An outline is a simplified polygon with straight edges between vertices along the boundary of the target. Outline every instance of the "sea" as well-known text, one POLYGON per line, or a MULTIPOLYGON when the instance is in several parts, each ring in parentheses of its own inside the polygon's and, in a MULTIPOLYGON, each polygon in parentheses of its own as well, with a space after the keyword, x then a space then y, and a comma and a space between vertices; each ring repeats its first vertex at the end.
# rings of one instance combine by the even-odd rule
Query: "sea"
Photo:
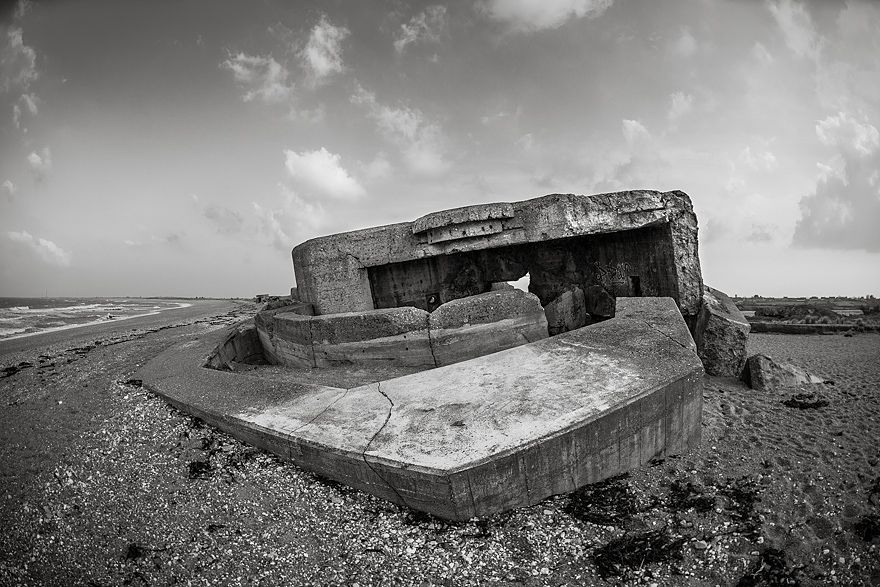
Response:
POLYGON ((46 332, 79 327, 87 325, 112 321, 118 321, 141 316, 156 314, 163 311, 190 306, 188 303, 161 299, 131 298, 4 298, 0 297, 0 340, 30 336, 46 332))

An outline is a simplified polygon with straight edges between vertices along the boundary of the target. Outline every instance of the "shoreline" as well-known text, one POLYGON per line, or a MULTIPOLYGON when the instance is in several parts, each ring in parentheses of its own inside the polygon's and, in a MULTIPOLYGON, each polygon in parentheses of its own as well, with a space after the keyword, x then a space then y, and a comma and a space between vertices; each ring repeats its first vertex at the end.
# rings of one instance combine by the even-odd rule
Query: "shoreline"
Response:
MULTIPOLYGON (((38 335, 56 332, 101 324, 108 324, 112 322, 120 322, 131 319, 157 315, 166 312, 191 307, 192 303, 176 302, 178 307, 170 308, 165 308, 150 312, 125 316, 115 317, 111 319, 101 319, 88 322, 48 328, 33 332, 16 334, 5 337, 0 337, 0 342, 10 340, 25 338, 38 335)), ((152 298, 143 298, 147 300, 152 298)))

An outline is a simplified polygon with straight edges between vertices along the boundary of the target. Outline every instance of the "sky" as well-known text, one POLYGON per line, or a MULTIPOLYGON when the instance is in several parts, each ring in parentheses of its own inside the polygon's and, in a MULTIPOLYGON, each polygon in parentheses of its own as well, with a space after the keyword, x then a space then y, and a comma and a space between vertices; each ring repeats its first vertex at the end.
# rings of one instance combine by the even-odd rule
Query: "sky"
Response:
POLYGON ((880 2, 771 0, 484 0, 448 3, 355 1, 205 0, 139 2, 110 0, 32 0, 0 8, 0 296, 251 296, 257 293, 285 294, 295 283, 289 250, 311 237, 413 219, 430 212, 470 204, 522 200, 552 193, 592 194, 631 189, 683 190, 691 196, 699 222, 699 251, 705 283, 735 296, 880 295, 880 2))

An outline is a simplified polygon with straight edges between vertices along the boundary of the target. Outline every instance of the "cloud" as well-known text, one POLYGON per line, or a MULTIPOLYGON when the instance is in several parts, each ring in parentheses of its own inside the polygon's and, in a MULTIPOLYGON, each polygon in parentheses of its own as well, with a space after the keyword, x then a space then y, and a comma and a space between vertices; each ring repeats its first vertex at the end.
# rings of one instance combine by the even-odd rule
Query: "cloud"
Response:
POLYGON ((231 235, 240 232, 244 221, 241 214, 223 206, 211 204, 205 207, 202 212, 203 216, 214 224, 218 233, 224 235, 231 235))
POLYGON ((240 52, 235 55, 230 54, 229 58, 221 63, 221 67, 232 71, 235 81, 246 90, 242 100, 247 101, 257 100, 267 103, 279 103, 289 100, 293 94, 294 86, 292 82, 288 81, 289 75, 288 70, 271 56, 253 56, 240 52))
POLYGON ((748 168, 754 171, 768 171, 774 169, 777 165, 777 160, 775 155, 769 151, 753 151, 751 146, 746 146, 740 154, 738 160, 748 168))
POLYGON ((282 215, 285 213, 281 210, 267 210, 255 202, 252 202, 253 211, 259 223, 259 229, 262 234, 266 236, 274 247, 280 250, 287 250, 293 247, 293 242, 282 226, 282 215))
POLYGON ((395 38, 394 47, 398 54, 403 54, 408 45, 420 42, 438 42, 447 22, 446 16, 447 10, 445 6, 439 5, 433 5, 427 7, 424 11, 411 18, 409 22, 401 25, 401 29, 395 38))
POLYGON ((63 249, 50 240, 35 237, 26 231, 17 232, 11 231, 7 233, 7 238, 12 241, 23 245, 30 249, 40 257, 46 263, 59 266, 69 266, 71 262, 71 253, 63 249))
POLYGON ((318 202, 311 202, 301 197, 294 191, 283 185, 278 185, 285 200, 280 208, 270 209, 252 201, 253 213, 257 220, 259 234, 271 244, 276 249, 289 252, 294 245, 318 234, 319 229, 326 224, 327 216, 323 206, 318 202))
POLYGON ((693 96, 680 91, 673 93, 670 97, 670 108, 667 114, 667 117, 670 122, 674 122, 684 115, 691 111, 693 103, 693 96))
POLYGON ((356 91, 351 98, 352 103, 365 107, 369 117, 375 121, 380 132, 399 147, 402 155, 409 169, 416 173, 429 176, 441 174, 448 169, 449 165, 445 158, 444 138, 442 130, 438 123, 428 120, 420 110, 403 106, 399 107, 392 107, 381 103, 376 100, 375 94, 358 85, 356 91))
POLYGON ((320 21, 312 29, 307 43, 301 51, 300 56, 313 84, 317 84, 335 74, 343 72, 345 68, 342 58, 342 42, 349 34, 349 30, 344 27, 334 25, 323 15, 320 21))
MULTIPOLYGON (((39 75, 36 65, 36 52, 29 46, 24 44, 22 29, 18 27, 10 26, 3 31, 3 46, 0 52, 0 92, 27 92, 31 84, 38 79, 39 75)), ((0 31, 4 30, 0 26, 0 31)))
POLYGON ((8 198, 11 199, 14 197, 17 191, 17 188, 11 180, 7 179, 2 183, 3 190, 6 192, 8 198))
POLYGON ((623 119, 622 122, 622 133, 628 145, 632 146, 642 141, 650 138, 650 134, 643 124, 637 120, 623 119))
POLYGON ((19 99, 18 102, 13 105, 13 123, 15 127, 20 129, 22 128, 21 121, 23 113, 27 112, 32 116, 36 116, 39 111, 37 103, 37 97, 33 94, 22 94, 19 99), (22 110, 22 106, 24 106, 24 110, 22 110))
POLYGON ((860 120, 842 111, 818 122, 815 128, 817 136, 823 144, 833 148, 837 151, 827 164, 820 164, 821 172, 813 192, 803 197, 800 202, 801 216, 796 225, 793 241, 795 246, 840 249, 863 249, 870 252, 880 252, 880 233, 877 229, 877 220, 880 216, 880 131, 865 117, 860 120))
POLYGON ((752 57, 764 66, 772 64, 775 60, 774 58, 763 44, 756 41, 752 48, 751 53, 752 57))
POLYGON ((768 3, 768 7, 770 11, 781 30, 785 41, 790 50, 800 57, 806 57, 814 60, 818 59, 821 48, 821 38, 814 27, 811 16, 803 4, 790 0, 775 0, 768 3))
POLYGON ((52 163, 51 152, 49 148, 45 147, 38 153, 35 151, 31 152, 27 157, 27 161, 36 179, 40 180, 46 177, 52 170, 52 163))
POLYGON ((571 19, 578 18, 598 18, 613 4, 613 0, 485 0, 478 5, 478 9, 490 19, 504 23, 514 32, 531 33, 547 29, 554 29, 561 26, 571 19))
POLYGON ((292 178, 316 193, 335 199, 350 200, 363 196, 365 192, 364 188, 340 165, 340 155, 331 153, 322 147, 318 150, 299 153, 289 150, 285 150, 285 167, 292 178))
POLYGON ((682 27, 679 36, 674 42, 672 46, 672 51, 674 55, 684 58, 688 58, 692 56, 697 52, 698 44, 695 38, 691 33, 688 27, 682 27))
POLYGON ((373 160, 367 163, 362 166, 364 174, 371 179, 383 179, 389 177, 392 171, 392 167, 385 154, 380 151, 373 160))
POLYGON ((816 123, 816 132, 819 139, 825 145, 838 147, 858 156, 866 156, 875 152, 880 146, 880 135, 876 127, 867 122, 861 123, 844 112, 840 112, 835 116, 830 116, 816 123))

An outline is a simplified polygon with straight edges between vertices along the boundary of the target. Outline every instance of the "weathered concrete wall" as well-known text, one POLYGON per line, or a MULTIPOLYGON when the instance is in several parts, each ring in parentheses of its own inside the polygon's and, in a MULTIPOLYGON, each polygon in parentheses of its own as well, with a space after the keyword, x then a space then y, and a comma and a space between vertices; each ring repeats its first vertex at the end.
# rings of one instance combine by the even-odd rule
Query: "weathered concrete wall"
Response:
POLYGON ((392 308, 316 316, 281 311, 259 314, 255 325, 267 359, 272 363, 296 367, 324 367, 342 363, 361 364, 379 363, 386 365, 436 367, 466 360, 539 340, 548 336, 546 319, 538 298, 521 290, 509 289, 456 300, 441 306, 432 314, 413 307, 392 308))
POLYGON ((507 291, 496 291, 451 301, 441 306, 429 315, 429 327, 432 351, 436 366, 448 365, 543 339, 548 337, 547 319, 537 297, 522 291, 514 289, 507 291))
POLYGON ((448 300, 489 291, 492 282, 518 279, 541 254, 545 264, 556 262, 552 251, 560 239, 604 235, 591 243, 583 242, 584 255, 573 256, 563 251, 555 256, 560 264, 573 264, 571 274, 560 280, 549 269, 533 280, 538 297, 546 304, 572 283, 601 283, 618 295, 666 295, 672 297, 686 317, 697 315, 703 287, 697 248, 697 224, 689 197, 682 192, 631 191, 587 196, 557 194, 520 202, 468 207, 434 213, 411 223, 394 224, 312 239, 294 248, 292 253, 300 299, 314 304, 317 314, 350 312, 395 305, 410 305, 430 310, 448 300), (387 278, 397 282, 400 287, 384 288, 387 278), (420 280, 429 282, 420 290, 414 286, 420 280), (515 247, 542 243, 541 248, 515 247), (610 234, 644 230, 624 236, 610 234), (535 252, 524 260, 523 251, 535 252), (405 293, 395 299, 394 290, 405 293), (387 267, 419 261, 412 265, 387 267))
POLYGON ((238 327, 227 335, 205 359, 204 366, 213 369, 236 371, 243 365, 265 364, 267 361, 256 327, 252 325, 238 327))

